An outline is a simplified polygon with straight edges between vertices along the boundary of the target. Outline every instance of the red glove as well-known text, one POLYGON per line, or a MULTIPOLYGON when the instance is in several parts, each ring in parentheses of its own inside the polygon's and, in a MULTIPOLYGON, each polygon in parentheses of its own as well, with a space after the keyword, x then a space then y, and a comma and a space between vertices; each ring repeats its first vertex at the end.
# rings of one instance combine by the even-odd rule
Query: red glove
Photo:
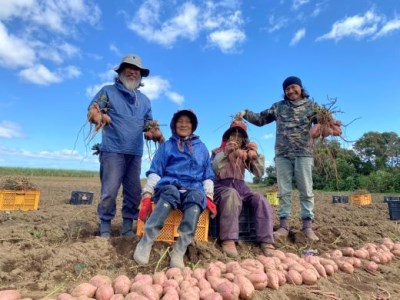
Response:
POLYGON ((211 218, 212 218, 216 217, 217 213, 217 207, 215 203, 208 197, 207 198, 207 208, 211 213, 211 218))
POLYGON ((152 211, 152 201, 150 196, 145 196, 141 201, 139 213, 139 219, 144 222, 145 222, 147 218, 148 218, 152 211))

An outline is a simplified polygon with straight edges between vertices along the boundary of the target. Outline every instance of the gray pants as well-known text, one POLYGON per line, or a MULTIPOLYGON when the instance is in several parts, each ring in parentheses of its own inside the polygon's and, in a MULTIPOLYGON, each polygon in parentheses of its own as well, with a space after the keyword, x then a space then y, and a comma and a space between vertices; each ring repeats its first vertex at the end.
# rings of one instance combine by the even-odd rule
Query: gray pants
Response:
POLYGON ((276 157, 275 161, 280 201, 278 213, 280 218, 287 218, 291 216, 292 198, 292 182, 294 177, 299 192, 300 200, 300 206, 301 208, 300 215, 302 219, 314 219, 313 209, 314 207, 313 180, 312 181, 313 157, 296 157, 292 158, 282 157, 276 157))

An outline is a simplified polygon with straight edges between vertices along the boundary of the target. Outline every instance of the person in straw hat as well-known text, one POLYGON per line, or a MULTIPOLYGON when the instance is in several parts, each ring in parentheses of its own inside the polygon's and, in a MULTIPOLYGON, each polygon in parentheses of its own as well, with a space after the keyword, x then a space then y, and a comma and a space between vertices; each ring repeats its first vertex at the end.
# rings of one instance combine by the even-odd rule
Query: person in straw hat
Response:
POLYGON ((100 199, 97 210, 100 223, 99 225, 100 237, 110 238, 112 230, 111 223, 116 213, 116 202, 119 188, 122 184, 123 201, 121 210, 123 220, 120 232, 122 236, 133 236, 138 215, 141 190, 140 176, 143 151, 143 131, 147 122, 153 120, 150 100, 139 89, 142 84, 142 78, 148 76, 151 71, 143 66, 141 58, 134 54, 127 54, 114 69, 117 74, 114 84, 103 86, 90 103, 89 110, 95 105, 99 107, 101 112, 108 115, 112 119, 110 123, 102 128, 102 137, 99 149, 100 171, 101 188, 100 199))

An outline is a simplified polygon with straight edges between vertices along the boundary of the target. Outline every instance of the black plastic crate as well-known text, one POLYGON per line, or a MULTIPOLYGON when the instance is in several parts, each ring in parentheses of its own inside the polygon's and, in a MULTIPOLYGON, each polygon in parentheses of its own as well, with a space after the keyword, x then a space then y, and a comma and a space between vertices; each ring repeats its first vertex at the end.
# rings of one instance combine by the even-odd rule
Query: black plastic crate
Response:
POLYGON ((332 196, 332 203, 349 203, 349 196, 332 196))
POLYGON ((388 200, 387 203, 388 204, 389 216, 390 220, 400 220, 400 200, 388 200))
MULTIPOLYGON (((256 235, 254 223, 254 218, 252 213, 248 204, 244 203, 242 209, 241 213, 239 217, 239 240, 248 241, 256 241, 256 235)), ((210 219, 209 228, 209 235, 214 238, 219 238, 219 217, 218 213, 216 218, 210 219)))
POLYGON ((81 191, 72 191, 71 195, 70 204, 75 205, 88 205, 92 204, 94 194, 93 192, 81 191))
POLYGON ((383 199, 384 199, 383 202, 386 203, 389 201, 394 200, 400 200, 400 197, 398 196, 384 196, 383 199))

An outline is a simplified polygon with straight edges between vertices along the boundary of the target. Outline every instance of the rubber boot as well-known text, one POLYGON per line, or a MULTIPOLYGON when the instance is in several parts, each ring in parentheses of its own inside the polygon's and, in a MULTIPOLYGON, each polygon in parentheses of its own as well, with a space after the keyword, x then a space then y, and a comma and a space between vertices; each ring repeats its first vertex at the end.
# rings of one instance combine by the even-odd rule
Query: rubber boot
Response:
POLYGON ((104 220, 100 220, 99 228, 100 234, 101 237, 106 238, 110 238, 111 236, 112 229, 111 225, 111 221, 110 220, 108 221, 104 220))
POLYGON ((174 246, 170 254, 170 267, 185 268, 184 261, 184 256, 186 252, 188 245, 193 241, 199 217, 201 213, 201 209, 198 205, 194 204, 188 208, 184 211, 183 218, 180 225, 178 230, 179 232, 179 237, 174 246))
POLYGON ((317 235, 316 235, 312 229, 312 221, 310 218, 306 218, 302 220, 303 222, 303 226, 302 231, 306 237, 312 241, 318 241, 319 239, 317 235))
POLYGON ((226 241, 222 241, 221 246, 222 244, 222 250, 228 257, 233 258, 237 257, 238 255, 237 249, 236 248, 235 241, 233 240, 224 240, 226 241))
POLYGON ((274 238, 279 240, 283 240, 287 238, 289 233, 289 228, 288 219, 286 218, 280 218, 279 230, 278 228, 278 230, 274 232, 274 238))
POLYGON ((157 204, 154 210, 146 221, 144 230, 144 234, 139 242, 136 247, 133 257, 137 264, 142 265, 148 264, 150 256, 151 249, 155 239, 159 234, 163 226, 165 221, 169 214, 173 209, 169 202, 164 201, 160 199, 157 204))
POLYGON ((121 236, 124 237, 130 237, 134 236, 133 225, 133 220, 131 219, 124 218, 123 221, 121 231, 121 236))

